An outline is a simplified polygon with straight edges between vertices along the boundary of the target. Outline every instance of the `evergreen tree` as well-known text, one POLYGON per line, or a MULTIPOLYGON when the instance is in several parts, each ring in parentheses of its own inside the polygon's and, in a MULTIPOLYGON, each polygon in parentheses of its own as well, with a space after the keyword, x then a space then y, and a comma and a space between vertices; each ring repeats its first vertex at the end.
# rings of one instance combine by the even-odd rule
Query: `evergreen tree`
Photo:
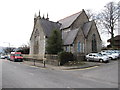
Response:
POLYGON ((58 30, 53 30, 50 36, 47 41, 46 50, 48 54, 57 54, 62 51, 62 39, 61 32, 58 30))

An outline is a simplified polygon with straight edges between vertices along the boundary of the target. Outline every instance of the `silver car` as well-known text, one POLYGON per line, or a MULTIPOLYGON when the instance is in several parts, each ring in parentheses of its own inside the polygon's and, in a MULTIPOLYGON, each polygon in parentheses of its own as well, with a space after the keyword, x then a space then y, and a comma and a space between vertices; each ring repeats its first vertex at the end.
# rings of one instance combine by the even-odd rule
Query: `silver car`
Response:
POLYGON ((115 59, 119 58, 119 51, 117 50, 104 50, 102 51, 101 52, 101 53, 105 53, 110 55, 114 57, 111 57, 111 59, 115 59))
POLYGON ((103 52, 102 54, 102 52, 98 53, 106 56, 107 56, 112 60, 119 58, 118 57, 111 53, 107 53, 103 52))
POLYGON ((90 53, 86 55, 86 60, 89 61, 94 61, 105 62, 109 62, 110 58, 106 56, 102 55, 98 53, 90 53))

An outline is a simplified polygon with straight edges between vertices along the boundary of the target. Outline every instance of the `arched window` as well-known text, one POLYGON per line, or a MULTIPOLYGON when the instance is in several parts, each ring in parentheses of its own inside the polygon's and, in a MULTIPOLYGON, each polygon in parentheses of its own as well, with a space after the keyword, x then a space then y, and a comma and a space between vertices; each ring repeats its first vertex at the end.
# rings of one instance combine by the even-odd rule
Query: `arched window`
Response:
POLYGON ((82 43, 78 42, 78 52, 81 52, 81 44, 82 43))
POLYGON ((35 39, 38 35, 39 37, 39 32, 37 28, 34 34, 35 39))
POLYGON ((39 41, 38 35, 39 37, 39 32, 37 28, 34 34, 34 54, 38 54, 39 52, 39 42, 38 39, 39 41))
POLYGON ((94 33, 92 36, 92 52, 97 52, 97 46, 96 35, 94 33))
POLYGON ((38 54, 39 52, 39 44, 37 40, 36 40, 34 44, 34 54, 38 54))

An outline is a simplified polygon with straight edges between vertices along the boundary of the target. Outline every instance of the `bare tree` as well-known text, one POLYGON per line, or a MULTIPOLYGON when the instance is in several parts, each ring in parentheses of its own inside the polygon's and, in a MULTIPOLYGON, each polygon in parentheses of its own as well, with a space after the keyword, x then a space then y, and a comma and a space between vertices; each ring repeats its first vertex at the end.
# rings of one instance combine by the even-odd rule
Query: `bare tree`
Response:
POLYGON ((86 9, 85 11, 90 21, 91 20, 95 20, 96 18, 96 14, 94 13, 93 12, 91 9, 86 9))
POLYGON ((85 11, 89 19, 89 21, 90 21, 94 20, 99 30, 99 28, 101 28, 100 22, 98 17, 98 13, 96 12, 92 12, 94 11, 90 9, 86 9, 85 11))
POLYGON ((120 15, 119 11, 120 7, 119 5, 114 2, 111 2, 109 3, 105 6, 103 11, 99 14, 97 15, 99 16, 97 16, 100 22, 104 28, 104 31, 106 28, 107 32, 111 35, 111 46, 115 45, 114 44, 114 37, 113 39, 114 35, 114 31, 116 28, 117 27, 118 27, 117 23, 118 25, 117 21, 118 23, 118 19, 120 15))
POLYGON ((22 45, 22 46, 17 48, 16 50, 17 52, 21 52, 23 54, 29 54, 30 47, 28 46, 30 45, 24 45, 26 44, 22 45))
POLYGON ((5 47, 7 48, 3 48, 3 50, 5 54, 9 54, 15 50, 15 48, 13 47, 5 47))

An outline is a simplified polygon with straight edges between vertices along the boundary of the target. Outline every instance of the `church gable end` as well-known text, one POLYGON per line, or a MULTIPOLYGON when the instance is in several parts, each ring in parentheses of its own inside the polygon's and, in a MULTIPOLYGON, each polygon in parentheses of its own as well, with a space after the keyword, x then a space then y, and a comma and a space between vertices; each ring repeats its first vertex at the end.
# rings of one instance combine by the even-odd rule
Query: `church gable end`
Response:
POLYGON ((71 26, 71 29, 80 28, 82 28, 84 24, 85 23, 89 21, 88 17, 85 12, 84 9, 82 12, 76 19, 71 26))
POLYGON ((101 50, 101 40, 98 30, 94 21, 92 21, 92 25, 88 33, 86 38, 87 42, 86 41, 87 45, 86 43, 87 47, 86 45, 87 51, 88 52, 97 52, 101 50), (96 48, 95 49, 95 47, 96 47, 96 48))
POLYGON ((100 41, 101 39, 101 38, 96 25, 94 21, 91 21, 91 25, 89 30, 88 30, 86 34, 87 38, 92 34, 95 33, 100 41))
POLYGON ((31 46, 30 50, 31 54, 39 54, 43 55, 44 53, 45 46, 44 45, 45 38, 44 37, 45 35, 42 27, 40 23, 40 19, 38 18, 36 21, 35 25, 34 23, 34 29, 31 37, 30 44, 31 42, 31 46))

